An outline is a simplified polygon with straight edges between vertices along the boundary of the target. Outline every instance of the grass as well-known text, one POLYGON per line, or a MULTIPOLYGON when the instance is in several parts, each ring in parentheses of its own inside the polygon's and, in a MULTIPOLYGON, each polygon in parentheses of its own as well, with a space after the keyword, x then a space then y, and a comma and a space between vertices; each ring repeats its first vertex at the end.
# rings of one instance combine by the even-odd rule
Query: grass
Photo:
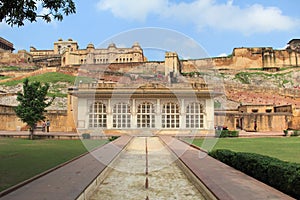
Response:
POLYGON ((285 83, 286 84, 290 82, 291 82, 292 85, 292 80, 288 80, 285 78, 291 79, 292 72, 280 73, 274 73, 256 72, 240 72, 236 74, 234 79, 235 79, 242 83, 243 84, 251 84, 251 81, 255 78, 259 77, 263 80, 270 80, 276 83, 278 87, 283 87, 285 83))
POLYGON ((0 80, 2 80, 7 79, 12 77, 6 76, 0 76, 0 80))
MULTIPOLYGON (((46 73, 30 77, 28 77, 29 81, 37 81, 43 83, 49 83, 66 82, 72 84, 74 84, 76 77, 70 75, 62 74, 64 73, 52 72, 48 72, 50 73, 46 73)), ((2 85, 9 86, 14 86, 20 83, 23 83, 24 79, 20 79, 22 80, 11 81, 3 83, 1 83, 2 85)))
MULTIPOLYGON (((42 84, 49 83, 51 87, 50 88, 47 96, 51 97, 55 96, 56 97, 67 97, 67 94, 60 91, 60 89, 63 89, 67 87, 65 84, 61 84, 61 83, 74 84, 76 79, 76 77, 75 76, 67 75, 62 73, 54 72, 51 72, 47 73, 30 77, 28 77, 29 81, 31 82, 36 81, 42 83, 42 84)), ((20 79, 22 80, 9 81, 4 83, 0 83, 0 85, 10 86, 14 86, 20 83, 24 83, 24 79, 20 79)))
POLYGON ((27 70, 31 70, 38 69, 38 67, 36 66, 27 66, 23 67, 17 66, 0 66, 0 70, 1 72, 6 71, 16 71, 27 70))
MULTIPOLYGON (((217 140, 216 144, 212 149, 228 149, 237 152, 247 152, 256 153, 273 157, 277 158, 281 160, 291 162, 300 163, 300 158, 299 154, 300 150, 300 137, 282 137, 278 138, 221 138, 217 140)), ((193 140, 193 144, 202 147, 204 139, 197 139, 193 140)), ((214 139, 205 139, 205 143, 209 143, 209 141, 214 139)), ((210 142, 214 143, 213 141, 210 142)))
POLYGON ((16 71, 22 69, 20 67, 16 66, 2 66, 0 69, 0 71, 16 71))
POLYGON ((31 140, 23 139, 1 138, 0 141, 0 192, 14 185, 30 178, 45 171, 65 162, 90 150, 107 142, 107 140, 83 140, 85 144, 80 140, 31 140))
POLYGON ((78 82, 83 83, 92 83, 96 80, 94 78, 82 76, 78 76, 77 78, 76 76, 75 85, 78 85, 80 83, 78 82))
POLYGON ((288 67, 283 67, 278 70, 282 71, 292 69, 296 69, 300 67, 298 66, 286 66, 288 67))

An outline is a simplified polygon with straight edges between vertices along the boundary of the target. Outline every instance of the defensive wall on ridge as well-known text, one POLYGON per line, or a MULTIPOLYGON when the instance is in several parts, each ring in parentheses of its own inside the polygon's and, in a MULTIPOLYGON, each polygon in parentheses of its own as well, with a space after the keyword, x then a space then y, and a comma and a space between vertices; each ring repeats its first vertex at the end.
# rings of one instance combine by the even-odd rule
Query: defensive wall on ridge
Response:
POLYGON ((232 54, 226 57, 219 57, 198 59, 186 60, 181 61, 182 63, 182 72, 188 72, 199 71, 199 69, 215 68, 220 70, 224 69, 239 70, 251 69, 260 68, 271 69, 282 68, 292 66, 300 66, 300 53, 298 52, 287 49, 281 50, 275 50, 270 47, 266 48, 262 47, 252 48, 243 48, 234 48, 232 54))

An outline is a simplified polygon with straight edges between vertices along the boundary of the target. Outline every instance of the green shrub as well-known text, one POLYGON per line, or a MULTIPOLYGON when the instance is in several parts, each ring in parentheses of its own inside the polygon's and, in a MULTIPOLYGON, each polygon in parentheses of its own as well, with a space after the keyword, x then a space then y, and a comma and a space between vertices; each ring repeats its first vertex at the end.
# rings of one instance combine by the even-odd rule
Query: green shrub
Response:
POLYGON ((227 137, 238 137, 239 135, 239 131, 222 130, 216 130, 215 132, 215 136, 218 137, 222 138, 227 137))
POLYGON ((84 133, 83 135, 82 133, 82 138, 85 139, 90 139, 91 138, 90 134, 86 133, 84 133))
POLYGON ((292 134, 290 135, 293 136, 299 136, 300 134, 300 130, 294 130, 292 134))
POLYGON ((113 141, 117 139, 118 138, 120 137, 118 136, 112 136, 108 138, 109 141, 113 141))
POLYGON ((235 158, 233 158, 235 155, 235 153, 229 150, 224 149, 220 151, 219 150, 213 151, 208 154, 213 157, 214 157, 214 158, 223 162, 226 164, 231 165, 232 160, 235 160, 235 158))
POLYGON ((235 80, 236 79, 242 83, 243 84, 250 84, 250 80, 249 76, 250 78, 250 73, 246 72, 239 72, 241 73, 237 73, 235 76, 235 80))
POLYGON ((284 134, 284 136, 287 136, 288 134, 288 130, 283 130, 284 134))
POLYGON ((279 159, 253 153, 235 152, 229 150, 223 149, 219 149, 209 153, 209 155, 249 175, 295 198, 300 200, 300 164, 286 162, 279 160, 279 159))

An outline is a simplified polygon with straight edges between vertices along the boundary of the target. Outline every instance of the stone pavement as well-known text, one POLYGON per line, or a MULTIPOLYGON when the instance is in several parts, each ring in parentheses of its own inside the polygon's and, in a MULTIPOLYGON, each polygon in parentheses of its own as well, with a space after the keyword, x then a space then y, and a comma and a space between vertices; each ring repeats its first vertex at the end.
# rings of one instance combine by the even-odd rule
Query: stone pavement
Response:
POLYGON ((284 136, 284 135, 283 131, 276 131, 260 132, 247 132, 242 130, 242 131, 239 132, 239 137, 277 137, 284 136))
POLYGON ((159 136, 163 141, 180 159, 201 181, 218 199, 223 200, 260 200, 281 200, 283 199, 288 200, 292 198, 273 188, 229 166, 224 164, 213 158, 209 156, 204 152, 190 146, 183 142, 169 136, 159 136))

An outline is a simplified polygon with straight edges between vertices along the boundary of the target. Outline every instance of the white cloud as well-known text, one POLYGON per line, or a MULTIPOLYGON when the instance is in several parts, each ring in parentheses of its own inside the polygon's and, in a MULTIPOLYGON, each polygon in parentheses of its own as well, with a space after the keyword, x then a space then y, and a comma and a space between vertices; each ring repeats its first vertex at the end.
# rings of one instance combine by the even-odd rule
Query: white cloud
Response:
POLYGON ((127 19, 131 19, 139 21, 144 21, 147 17, 148 15, 152 13, 159 14, 164 11, 162 9, 167 7, 168 0, 152 0, 150 1, 146 0, 146 1, 142 0, 136 1, 138 0, 125 0, 127 1, 121 0, 101 0, 97 5, 100 10, 110 10, 113 14, 114 16, 127 19))
POLYGON ((114 16, 130 20, 142 21, 146 20, 149 15, 156 15, 164 19, 171 20, 175 20, 182 23, 190 23, 196 26, 200 30, 207 27, 219 30, 228 30, 241 32, 245 34, 262 33, 266 33, 272 31, 288 31, 299 25, 300 20, 291 18, 290 16, 283 15, 280 9, 276 7, 265 7, 260 4, 254 4, 244 8, 234 4, 233 0, 229 0, 225 3, 219 3, 215 0, 195 0, 191 2, 183 2, 177 3, 166 0, 154 0, 148 1, 138 0, 140 1, 132 0, 100 0, 97 7, 101 10, 107 10, 112 12, 114 16))
MULTIPOLYGON (((50 13, 50 9, 46 8, 43 8, 42 6, 42 2, 40 1, 36 1, 37 10, 37 14, 40 16, 42 16, 50 13)), ((51 21, 50 23, 46 22, 47 21, 40 19, 42 18, 37 18, 37 20, 45 24, 49 24, 55 27, 57 26, 57 22, 54 18, 54 17, 50 15, 51 21)))
POLYGON ((225 53, 221 53, 221 54, 216 57, 225 57, 229 56, 225 53))
POLYGON ((37 15, 43 15, 48 14, 50 10, 47 8, 43 8, 42 6, 42 2, 40 1, 34 0, 36 4, 37 10, 37 15))

